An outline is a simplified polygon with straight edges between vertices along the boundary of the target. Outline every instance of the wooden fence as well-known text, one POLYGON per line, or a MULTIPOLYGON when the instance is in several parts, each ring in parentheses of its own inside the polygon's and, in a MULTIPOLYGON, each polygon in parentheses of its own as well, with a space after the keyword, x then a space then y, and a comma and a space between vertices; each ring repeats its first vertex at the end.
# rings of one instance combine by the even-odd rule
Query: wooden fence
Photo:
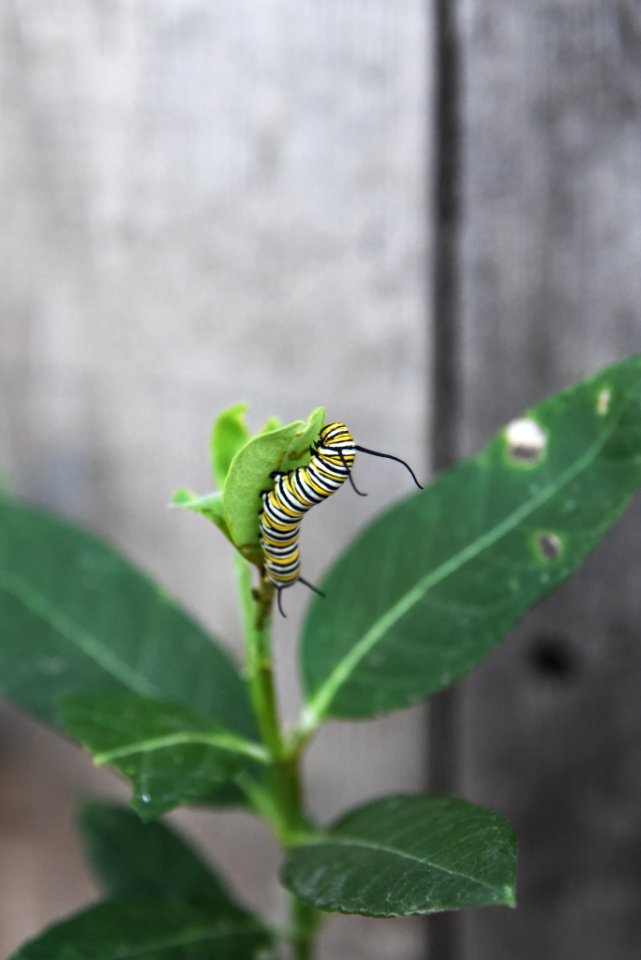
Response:
MULTIPOLYGON (((250 400, 254 425, 271 413, 295 420, 320 403, 351 425, 362 443, 403 454, 429 473, 478 448, 500 425, 535 400, 641 347, 641 8, 632 0, 396 0, 8 0, 0 6, 1 210, 0 470, 16 493, 84 523, 112 541, 162 581, 232 646, 238 637, 228 550, 200 520, 164 510, 174 488, 208 489, 206 440, 212 416, 235 399, 250 400)), ((321 736, 308 762, 310 804, 324 819, 369 796, 405 789, 451 790, 506 813, 520 835, 519 908, 413 921, 333 920, 323 942, 323 960, 515 960, 637 960, 641 946, 641 644, 641 515, 637 504, 570 585, 541 605, 473 677, 424 708, 365 724, 335 725, 321 736)), ((94 894, 71 823, 77 796, 89 792, 125 793, 75 749, 6 707, 0 717, 0 955, 94 894)), ((252 904, 275 908, 277 855, 263 828, 243 815, 194 812, 174 817, 221 864, 252 904)), ((310 573, 318 572, 379 509, 406 491, 393 464, 359 466, 368 501, 342 496, 310 520, 304 546, 310 573)), ((290 715, 296 707, 294 636, 305 598, 297 597, 279 638, 279 671, 290 715)))

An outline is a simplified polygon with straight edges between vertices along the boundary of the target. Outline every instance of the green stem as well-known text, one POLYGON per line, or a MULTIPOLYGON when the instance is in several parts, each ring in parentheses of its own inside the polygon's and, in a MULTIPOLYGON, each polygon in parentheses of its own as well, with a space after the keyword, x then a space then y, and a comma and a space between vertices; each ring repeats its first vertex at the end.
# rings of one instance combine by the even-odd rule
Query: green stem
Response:
POLYGON ((262 741, 273 758, 280 757, 282 750, 282 740, 277 712, 273 674, 270 626, 273 591, 269 584, 261 586, 260 591, 253 591, 251 584, 251 573, 249 564, 238 554, 235 559, 245 638, 245 670, 252 705, 262 741))
MULTIPOLYGON (((245 664, 246 680, 261 740, 269 755, 270 761, 267 769, 266 788, 253 788, 248 778, 244 785, 245 792, 253 799, 256 810, 268 820, 277 838, 284 847, 294 847, 311 829, 304 815, 299 767, 300 750, 293 750, 283 734, 278 714, 271 647, 271 616, 274 588, 265 579, 255 591, 251 584, 251 572, 249 564, 238 555, 236 559, 236 570, 244 628, 246 657, 245 664)), ((312 960, 313 936, 321 918, 318 911, 293 897, 291 904, 291 938, 295 960, 312 960)))
POLYGON ((290 903, 290 911, 292 922, 292 940, 293 952, 295 960, 312 960, 314 951, 314 939, 315 933, 322 920, 322 916, 316 909, 292 896, 290 903))

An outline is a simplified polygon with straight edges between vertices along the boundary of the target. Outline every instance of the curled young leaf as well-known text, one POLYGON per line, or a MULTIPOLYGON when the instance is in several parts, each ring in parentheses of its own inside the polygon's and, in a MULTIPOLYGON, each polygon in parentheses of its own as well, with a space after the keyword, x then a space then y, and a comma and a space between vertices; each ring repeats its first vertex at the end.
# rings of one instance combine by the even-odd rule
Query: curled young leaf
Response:
POLYGON ((262 507, 260 495, 262 490, 268 489, 273 483, 270 476, 273 471, 292 469, 308 462, 310 445, 318 438, 324 421, 325 410, 317 407, 310 415, 307 422, 297 421, 272 431, 255 436, 238 451, 231 464, 223 490, 223 507, 224 515, 232 540, 241 552, 250 562, 260 565, 262 556, 259 540, 259 514, 262 507))
POLYGON ((231 542, 232 538, 223 515, 222 498, 222 493, 217 491, 207 495, 201 496, 184 489, 180 489, 175 493, 171 504, 174 508, 190 510, 203 516, 215 524, 231 542))
POLYGON ((222 490, 230 465, 236 453, 250 439, 250 434, 245 423, 245 415, 248 409, 247 404, 239 403, 230 407, 219 415, 213 424, 210 441, 210 452, 212 473, 215 485, 222 490))
POLYGON ((257 434, 251 437, 245 424, 246 404, 236 404, 222 413, 213 424, 210 444, 211 464, 215 482, 224 490, 200 496, 182 488, 174 494, 171 506, 198 513, 215 524, 251 563, 261 566, 262 558, 258 535, 258 514, 261 508, 260 492, 272 485, 271 472, 280 469, 287 469, 305 462, 309 455, 309 447, 319 434, 324 420, 324 411, 321 407, 313 412, 306 423, 299 421, 281 427, 278 418, 271 417, 257 434))

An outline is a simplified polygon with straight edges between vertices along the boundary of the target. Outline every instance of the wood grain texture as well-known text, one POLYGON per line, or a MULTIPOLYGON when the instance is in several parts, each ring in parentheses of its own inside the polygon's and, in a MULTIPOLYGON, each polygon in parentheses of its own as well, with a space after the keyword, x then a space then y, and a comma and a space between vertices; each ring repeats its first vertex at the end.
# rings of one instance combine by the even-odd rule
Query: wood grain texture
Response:
MULTIPOLYGON (((198 517, 167 513, 165 506, 177 486, 208 490, 207 436, 214 413, 238 399, 249 399, 255 428, 273 412, 292 420, 325 402, 330 417, 345 419, 363 444, 407 456, 423 474, 427 465, 425 377, 429 356, 424 269, 428 243, 425 198, 429 89, 426 60, 429 26, 422 0, 343 2, 160 0, 19 0, 0 6, 0 71, 3 151, 0 160, 1 260, 0 468, 16 492, 80 521, 108 538, 154 574, 233 646, 240 632, 232 592, 231 556, 224 541, 198 517)), ((321 735, 309 759, 310 803, 324 819, 375 793, 418 788, 423 784, 423 713, 416 711, 370 725, 335 726, 321 735)), ((277 854, 266 833, 235 813, 214 820, 201 813, 181 818, 253 902, 274 910, 277 854)), ((359 464, 359 482, 371 494, 367 502, 352 500, 348 491, 310 517, 303 541, 305 572, 313 581, 358 527, 408 488, 392 464, 359 464)), ((30 911, 1 925, 0 954, 90 892, 77 850, 62 866, 35 842, 30 855, 39 890, 25 889, 30 911), (64 905, 47 897, 44 877, 57 889, 61 868, 67 877, 64 905)), ((338 923, 328 931, 324 956, 415 958, 420 951, 420 926, 338 923)), ((287 597, 289 619, 277 629, 278 665, 288 716, 297 707, 293 636, 306 599, 303 588, 287 597)), ((11 815, 0 821, 4 901, 17 848, 11 815)), ((66 837, 76 781, 72 775, 47 825, 66 837)), ((20 766, 27 795, 37 782, 20 766)), ((15 723, 12 738, 29 738, 28 728, 15 723)), ((23 828, 38 831, 39 806, 23 828)), ((0 789, 19 772, 7 764, 0 789)))
MULTIPOLYGON (((641 12, 635 3, 574 0, 483 4, 465 0, 458 10, 463 73, 462 368, 463 393, 459 441, 461 452, 473 452, 502 424, 539 398, 641 347, 641 12)), ((460 956, 476 960, 637 958, 641 945, 641 865, 641 766, 639 762, 641 661, 638 626, 641 613, 641 506, 638 501, 574 580, 530 615, 510 640, 462 689, 464 796, 500 809, 513 823, 521 840, 517 911, 487 911, 466 917, 460 956)))

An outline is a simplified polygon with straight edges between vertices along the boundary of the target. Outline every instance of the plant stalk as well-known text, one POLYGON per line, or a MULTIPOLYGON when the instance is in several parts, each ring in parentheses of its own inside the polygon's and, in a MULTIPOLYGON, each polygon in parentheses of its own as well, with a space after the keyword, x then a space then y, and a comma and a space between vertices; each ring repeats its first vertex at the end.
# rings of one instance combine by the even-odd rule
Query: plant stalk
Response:
MULTIPOLYGON (((267 803, 263 799, 257 811, 267 818, 279 842, 286 848, 295 846, 310 830, 310 825, 304 814, 299 764, 300 750, 292 750, 283 733, 279 718, 274 678, 271 645, 271 617, 274 589, 264 578, 257 589, 252 588, 250 566, 239 554, 236 558, 236 571, 240 597, 245 639, 245 670, 251 703, 256 719, 260 737, 271 758, 267 771, 267 803)), ((290 907, 292 949, 295 960, 312 960, 314 934, 321 920, 319 911, 291 896, 290 907)))
POLYGON ((322 921, 322 915, 315 908, 292 896, 290 903, 290 912, 292 924, 292 939, 293 953, 295 960, 313 960, 314 946, 315 933, 322 921))

